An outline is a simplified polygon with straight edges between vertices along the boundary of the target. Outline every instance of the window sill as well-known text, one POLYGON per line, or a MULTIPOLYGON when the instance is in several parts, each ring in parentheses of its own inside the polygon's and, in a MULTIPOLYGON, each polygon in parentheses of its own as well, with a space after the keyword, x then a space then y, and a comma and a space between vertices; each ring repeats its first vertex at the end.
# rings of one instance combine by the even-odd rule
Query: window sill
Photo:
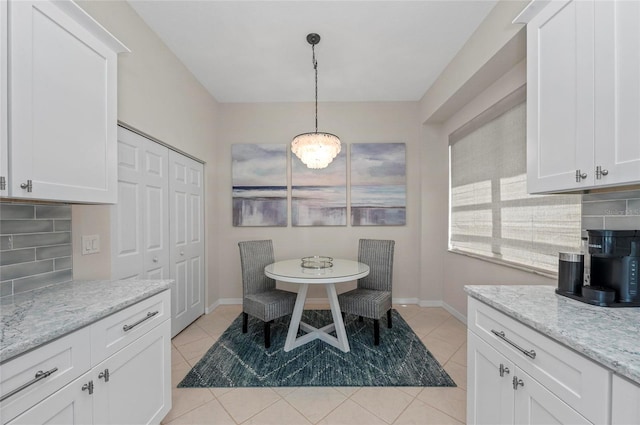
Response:
POLYGON ((474 254, 460 250, 452 249, 448 249, 448 252, 469 257, 483 261, 503 266, 538 275, 552 279, 557 279, 558 275, 557 272, 552 272, 545 270, 533 268, 510 262, 493 258, 480 255, 474 254))

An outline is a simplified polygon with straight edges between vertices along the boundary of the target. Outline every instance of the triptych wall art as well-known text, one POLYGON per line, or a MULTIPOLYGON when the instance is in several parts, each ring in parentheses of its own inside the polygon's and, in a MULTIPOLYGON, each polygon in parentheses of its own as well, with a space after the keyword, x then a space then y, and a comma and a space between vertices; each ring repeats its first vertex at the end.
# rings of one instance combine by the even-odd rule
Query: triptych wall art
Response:
MULTIPOLYGON (((357 143, 351 145, 350 166, 350 225, 355 226, 398 226, 406 224, 406 148, 404 143, 357 143)), ((232 149, 232 172, 233 226, 287 226, 287 144, 233 144, 232 149)), ((291 226, 346 226, 348 214, 347 163, 345 147, 327 168, 318 170, 308 169, 295 155, 291 155, 291 226)))

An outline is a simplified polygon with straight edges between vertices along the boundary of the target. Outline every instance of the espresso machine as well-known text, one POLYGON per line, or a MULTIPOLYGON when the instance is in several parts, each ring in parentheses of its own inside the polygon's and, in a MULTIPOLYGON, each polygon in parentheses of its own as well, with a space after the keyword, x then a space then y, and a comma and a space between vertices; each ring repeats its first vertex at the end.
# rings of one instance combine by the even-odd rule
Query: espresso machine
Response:
POLYGON ((589 256, 590 270, 590 285, 580 287, 570 291, 561 289, 568 288, 565 275, 559 274, 559 287, 557 293, 587 303, 600 306, 615 307, 640 307, 639 275, 640 271, 640 230, 588 230, 588 253, 583 254, 589 256))

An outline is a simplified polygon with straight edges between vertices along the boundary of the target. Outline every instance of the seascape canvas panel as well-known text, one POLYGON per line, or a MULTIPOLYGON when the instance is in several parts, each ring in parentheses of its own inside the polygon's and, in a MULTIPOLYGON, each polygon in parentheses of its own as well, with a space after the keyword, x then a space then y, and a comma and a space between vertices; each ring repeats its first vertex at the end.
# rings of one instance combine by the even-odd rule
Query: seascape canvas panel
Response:
POLYGON ((341 152, 325 169, 309 169, 296 156, 292 154, 292 198, 291 213, 293 226, 347 226, 346 165, 346 154, 344 146, 341 152))
POLYGON ((232 144, 232 180, 233 226, 287 226, 287 181, 286 150, 287 144, 232 144))
POLYGON ((351 226, 397 226, 406 225, 406 143, 360 143, 351 145, 351 226))

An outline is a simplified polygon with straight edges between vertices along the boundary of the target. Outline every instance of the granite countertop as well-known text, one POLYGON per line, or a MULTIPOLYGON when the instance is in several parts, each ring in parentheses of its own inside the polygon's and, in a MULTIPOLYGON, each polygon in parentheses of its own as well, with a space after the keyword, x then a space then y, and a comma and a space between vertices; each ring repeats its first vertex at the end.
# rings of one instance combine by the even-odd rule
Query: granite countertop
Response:
POLYGON ((554 286, 511 286, 493 285, 487 286, 474 285, 465 287, 465 291, 471 296, 489 305, 515 319, 612 370, 616 373, 640 384, 640 308, 609 308, 590 305, 556 294, 554 286))
POLYGON ((90 281, 76 281, 54 285, 39 289, 0 298, 0 364, 16 356, 97 321, 109 315, 158 293, 170 288, 171 280, 92 280, 90 281))

